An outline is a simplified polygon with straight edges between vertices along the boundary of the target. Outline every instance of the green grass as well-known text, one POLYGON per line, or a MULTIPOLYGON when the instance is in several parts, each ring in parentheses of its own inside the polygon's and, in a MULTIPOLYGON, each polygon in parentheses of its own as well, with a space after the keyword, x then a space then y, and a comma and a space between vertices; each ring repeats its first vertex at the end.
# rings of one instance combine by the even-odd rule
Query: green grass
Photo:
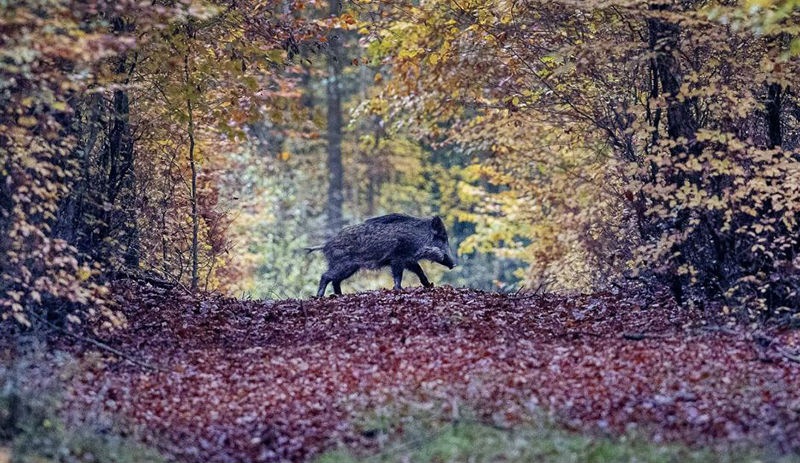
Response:
POLYGON ((54 360, 40 348, 8 365, 0 366, 0 462, 23 463, 160 463, 167 461, 157 452, 140 444, 131 438, 122 436, 119 430, 106 424, 88 423, 66 424, 59 415, 59 394, 63 386, 58 376, 67 373, 70 367, 76 366, 70 359, 62 359, 69 367, 39 370, 36 366, 54 360))
POLYGON ((96 433, 86 429, 66 430, 62 425, 49 428, 41 428, 30 430, 18 436, 9 443, 11 462, 24 463, 86 462, 101 463, 161 463, 166 461, 159 453, 127 438, 116 435, 107 435, 96 433))
MULTIPOLYGON (((693 449, 677 444, 658 444, 634 437, 608 438, 570 432, 551 425, 521 425, 512 429, 501 429, 472 420, 436 424, 425 420, 421 423, 412 424, 414 420, 405 420, 406 424, 402 426, 403 432, 391 431, 393 435, 384 434, 382 449, 374 453, 367 454, 349 449, 339 449, 322 455, 316 459, 316 463, 396 462, 433 463, 460 462, 480 463, 491 462, 515 463, 530 462, 586 463, 625 462, 658 463, 709 462, 731 463, 746 462, 783 462, 800 461, 800 456, 770 456, 755 450, 731 450, 724 452, 702 449, 693 449)), ((380 436, 390 428, 385 426, 374 431, 380 436)))
POLYGON ((132 439, 107 431, 97 431, 87 424, 79 427, 69 426, 60 420, 54 408, 49 405, 54 402, 50 397, 40 397, 20 396, 14 391, 5 390, 0 392, 0 461, 10 461, 14 463, 77 463, 81 462, 104 463, 160 463, 166 461, 159 453, 140 444, 132 439))

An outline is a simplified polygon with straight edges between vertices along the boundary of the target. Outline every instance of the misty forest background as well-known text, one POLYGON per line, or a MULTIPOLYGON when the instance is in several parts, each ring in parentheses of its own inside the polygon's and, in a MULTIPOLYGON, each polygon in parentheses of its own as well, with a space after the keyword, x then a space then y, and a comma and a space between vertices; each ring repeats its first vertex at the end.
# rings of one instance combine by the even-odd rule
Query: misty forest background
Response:
MULTIPOLYGON (((428 265, 434 283, 493 290, 582 291, 667 288, 680 303, 703 310, 713 307, 744 320, 791 319, 799 313, 800 103, 797 93, 800 3, 793 0, 701 1, 566 1, 462 0, 336 2, 240 0, 89 1, 27 0, 0 3, 0 298, 3 316, 27 325, 37 320, 121 322, 108 300, 108 282, 125 278, 256 298, 302 298, 313 294, 325 260, 303 252, 342 226, 388 212, 443 216, 462 264, 450 272, 428 265)), ((390 286, 387 271, 345 281, 345 292, 390 286)))

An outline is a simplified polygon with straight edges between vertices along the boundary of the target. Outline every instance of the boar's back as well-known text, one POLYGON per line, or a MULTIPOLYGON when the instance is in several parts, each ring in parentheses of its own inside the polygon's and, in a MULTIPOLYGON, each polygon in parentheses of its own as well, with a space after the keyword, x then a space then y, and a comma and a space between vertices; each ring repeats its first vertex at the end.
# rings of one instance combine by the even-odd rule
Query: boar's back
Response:
POLYGON ((365 223, 374 224, 389 224, 406 221, 414 221, 419 220, 414 217, 402 214, 394 213, 386 215, 372 218, 366 220, 365 223))

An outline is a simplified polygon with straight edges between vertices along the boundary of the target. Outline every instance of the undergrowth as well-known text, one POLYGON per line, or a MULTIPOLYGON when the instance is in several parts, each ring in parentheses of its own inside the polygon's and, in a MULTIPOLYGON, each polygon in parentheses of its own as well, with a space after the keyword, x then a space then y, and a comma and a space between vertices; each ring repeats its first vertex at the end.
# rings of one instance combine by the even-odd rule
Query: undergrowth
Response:
POLYGON ((49 351, 36 341, 28 341, 22 348, 23 354, 5 355, 0 367, 0 461, 16 463, 158 463, 166 461, 159 453, 142 445, 106 423, 79 422, 75 423, 66 421, 59 412, 61 392, 66 376, 79 372, 78 366, 70 356, 49 351))

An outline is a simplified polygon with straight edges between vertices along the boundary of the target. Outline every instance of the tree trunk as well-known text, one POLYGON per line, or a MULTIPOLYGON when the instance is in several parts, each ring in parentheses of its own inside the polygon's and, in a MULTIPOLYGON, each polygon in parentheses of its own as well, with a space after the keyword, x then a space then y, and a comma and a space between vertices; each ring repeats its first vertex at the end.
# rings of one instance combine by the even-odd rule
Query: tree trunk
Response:
MULTIPOLYGON (((96 230, 86 234, 91 238, 84 246, 94 254, 96 259, 105 260, 118 251, 109 249, 102 244, 117 230, 122 229, 128 234, 138 225, 119 208, 118 200, 133 174, 134 150, 130 120, 130 102, 127 88, 118 88, 113 91, 110 112, 110 121, 111 127, 107 137, 105 149, 101 153, 101 171, 106 177, 99 179, 103 187, 98 203, 102 208, 96 210, 94 216, 101 219, 98 227, 87 224, 90 229, 96 230), (102 203, 108 203, 114 207, 105 207, 102 203)), ((122 53, 117 59, 114 73, 119 76, 123 85, 127 85, 136 63, 135 57, 131 62, 127 53, 122 53)), ((112 30, 116 33, 131 33, 135 28, 135 24, 117 16, 112 21, 112 30)), ((84 181, 92 181, 87 177, 84 181)))
POLYGON ((192 259, 191 288, 193 291, 198 289, 198 243, 199 225, 197 191, 197 169, 195 153, 195 132, 193 116, 193 110, 191 94, 191 79, 189 65, 189 58, 188 53, 184 56, 184 70, 187 89, 187 96, 186 100, 188 120, 187 131, 189 139, 189 160, 191 171, 191 187, 190 196, 192 228, 191 259, 192 259))
MULTIPOLYGON (((667 100, 667 133, 672 140, 683 137, 692 145, 697 129, 697 123, 691 110, 690 101, 685 99, 681 101, 676 97, 680 91, 682 74, 674 52, 678 46, 678 40, 680 33, 680 26, 658 19, 648 19, 649 43, 650 49, 656 54, 651 64, 654 77, 661 88, 661 94, 664 94, 667 100)), ((653 97, 658 95, 657 90, 650 93, 653 97)))
POLYGON ((772 149, 781 147, 783 141, 780 118, 782 102, 782 88, 780 84, 776 83, 771 83, 768 87, 768 92, 766 106, 766 119, 768 135, 768 148, 772 149))
MULTIPOLYGON (((664 96, 667 105, 666 112, 667 135, 672 140, 685 139, 670 151, 672 156, 678 156, 683 153, 698 155, 703 149, 696 141, 697 121, 692 111, 690 100, 677 98, 681 87, 682 74, 675 53, 680 35, 680 26, 660 18, 649 18, 647 22, 649 37, 649 46, 654 56, 651 62, 652 83, 651 97, 664 96)), ((667 282, 677 303, 682 304, 685 296, 684 292, 685 278, 674 270, 667 277, 667 282)), ((684 172, 676 171, 668 180, 675 185, 680 185, 688 180, 684 172)), ((680 215, 673 226, 680 231, 685 230, 688 215, 680 215)), ((684 250, 674 246, 672 251, 678 254, 676 267, 685 263, 684 250)), ((654 142, 657 138, 658 126, 661 114, 658 110, 653 121, 655 129, 654 142)), ((652 6, 653 11, 667 11, 667 5, 652 6)), ((656 228, 647 225, 646 229, 650 233, 656 228)))
MULTIPOLYGON (((328 178, 329 182, 327 204, 327 226, 329 235, 337 232, 343 224, 342 215, 343 193, 343 168, 341 142, 342 138, 342 123, 341 92, 340 79, 342 70, 343 50, 341 29, 333 29, 329 35, 328 66, 328 76, 326 88, 327 104, 327 158, 328 178)), ((341 0, 330 0, 330 15, 337 16, 341 14, 342 8, 341 0)))

